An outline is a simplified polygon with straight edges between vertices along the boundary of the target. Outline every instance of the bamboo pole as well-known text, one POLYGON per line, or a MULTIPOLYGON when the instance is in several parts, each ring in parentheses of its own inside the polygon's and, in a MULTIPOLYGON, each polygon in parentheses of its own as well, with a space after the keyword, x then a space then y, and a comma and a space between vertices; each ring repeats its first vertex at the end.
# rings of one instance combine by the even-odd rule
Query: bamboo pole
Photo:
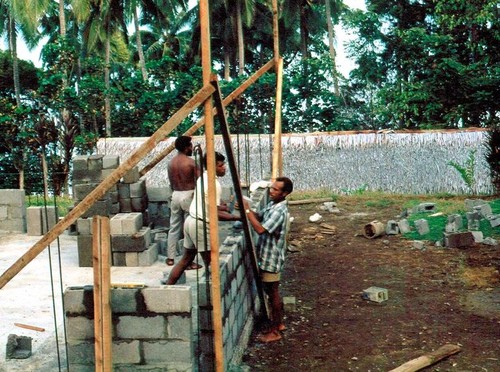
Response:
MULTIPOLYGON (((216 91, 214 92, 217 111, 223 139, 232 178, 233 186, 236 194, 236 198, 241 212, 243 212, 243 197, 240 180, 236 166, 229 128, 226 117, 222 97, 217 79, 214 75, 212 82, 216 91)), ((269 318, 267 311, 262 282, 260 276, 257 260, 249 224, 247 217, 245 213, 241 213, 243 227, 247 248, 251 252, 250 256, 258 294, 263 312, 266 318, 269 318)))
MULTIPOLYGON (((222 332, 222 315, 220 294, 219 248, 218 217, 216 199, 216 189, 215 180, 216 176, 215 165, 215 151, 213 109, 213 105, 211 97, 204 102, 207 171, 209 219, 211 259, 211 292, 213 311, 214 347, 215 357, 215 370, 219 372, 224 372, 224 362, 222 332)), ((211 77, 210 21, 209 4, 208 0, 200 0, 201 53, 203 85, 210 84, 211 77)))
MULTIPOLYGON (((232 92, 223 100, 223 104, 226 108, 232 101, 239 96, 249 87, 253 84, 268 71, 275 66, 274 60, 271 60, 268 62, 252 75, 247 79, 237 88, 232 92)), ((173 151, 175 147, 174 144, 168 146, 140 171, 140 175, 143 176, 173 151)), ((195 134, 205 123, 205 117, 203 117, 183 134, 187 136, 191 136, 195 134)), ((217 110, 215 107, 212 112, 213 116, 217 114, 217 110)))
POLYGON ((272 0, 272 5, 273 27, 273 38, 274 58, 274 62, 277 67, 277 63, 278 65, 280 55, 279 46, 279 29, 278 18, 279 20, 278 11, 278 0, 272 0))
POLYGON ((275 116, 274 144, 273 148, 272 171, 272 178, 273 180, 282 175, 282 133, 281 118, 282 96, 283 68, 283 59, 280 57, 278 63, 276 67, 276 75, 277 82, 275 116))
POLYGON ((93 221, 93 261, 94 283, 93 293, 94 303, 95 365, 95 372, 111 372, 112 368, 112 341, 111 318, 110 293, 111 288, 110 279, 110 225, 108 217, 98 216, 94 216, 93 221))
POLYGON ((215 91, 211 84, 207 84, 165 123, 133 154, 107 177, 60 221, 0 276, 0 288, 2 288, 17 274, 73 223, 114 185, 129 171, 162 140, 185 118, 208 97, 215 91))
POLYGON ((415 359, 411 360, 396 368, 389 372, 414 372, 431 365, 449 356, 457 353, 461 350, 460 346, 451 344, 447 344, 434 351, 429 353, 415 359))

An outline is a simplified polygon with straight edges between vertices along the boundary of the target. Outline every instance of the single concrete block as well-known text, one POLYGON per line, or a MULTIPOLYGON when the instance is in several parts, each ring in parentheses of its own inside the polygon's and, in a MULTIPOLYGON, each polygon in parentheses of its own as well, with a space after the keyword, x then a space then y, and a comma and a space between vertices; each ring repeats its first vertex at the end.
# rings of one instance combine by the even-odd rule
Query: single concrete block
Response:
POLYGON ((7 205, 11 207, 15 206, 20 207, 25 207, 25 190, 17 189, 0 189, 0 203, 3 205, 7 205))
POLYGON ((77 314, 82 314, 87 311, 87 307, 84 302, 85 292, 83 287, 68 287, 64 292, 64 308, 66 315, 77 314))
POLYGON ((486 203, 478 206, 476 206, 474 207, 474 211, 477 211, 483 218, 487 218, 492 215, 492 210, 490 205, 486 203))
POLYGON ((78 235, 77 237, 78 257, 79 267, 93 267, 92 250, 92 235, 78 235))
POLYGON ((66 322, 67 336, 69 340, 76 341, 81 341, 90 340, 94 338, 94 324, 93 319, 89 319, 84 316, 78 316, 76 317, 66 317, 66 322))
POLYGON ((115 155, 105 155, 102 159, 102 168, 105 169, 114 169, 118 168, 120 163, 120 159, 119 156, 115 155))
POLYGON ((116 337, 123 339, 157 339, 166 338, 166 327, 165 318, 159 315, 148 317, 126 315, 118 317, 118 323, 116 326, 116 337))
POLYGON ((79 218, 77 221, 77 229, 80 234, 85 235, 92 235, 92 228, 93 224, 92 222, 93 218, 79 218))
POLYGON ((471 211, 475 208, 474 207, 482 205, 488 203, 484 200, 480 199, 466 199, 464 202, 465 208, 467 211, 471 211))
POLYGON ((411 232, 411 229, 409 223, 407 219, 402 219, 398 221, 398 227, 401 234, 405 234, 411 232))
POLYGON ((289 312, 296 311, 296 298, 293 296, 285 296, 284 295, 283 300, 284 311, 289 312))
POLYGON ((464 248, 469 247, 474 245, 474 235, 470 232, 464 232, 460 233, 444 233, 445 246, 449 248, 464 248))
POLYGON ((192 302, 190 286, 170 285, 157 287, 147 287, 142 290, 146 306, 147 311, 159 313, 163 313, 184 312, 189 313, 191 312, 192 302))
POLYGON ((27 222, 27 236, 38 236, 42 235, 42 220, 41 207, 28 207, 26 212, 27 222))
POLYGON ((474 238, 474 242, 477 243, 482 243, 484 239, 483 232, 481 231, 471 231, 472 234, 474 238))
POLYGON ((149 266, 153 265, 156 261, 158 257, 158 244, 156 243, 152 243, 149 247, 149 248, 142 252, 138 252, 138 266, 149 266))
POLYGON ((386 228, 386 234, 389 235, 395 235, 399 234, 399 229, 398 224, 397 222, 393 220, 389 220, 387 223, 386 228))
POLYGON ((71 343, 69 342, 67 343, 68 351, 68 361, 71 366, 76 364, 80 364, 90 366, 93 368, 95 361, 95 347, 93 339, 92 341, 87 341, 71 343))
POLYGON ((382 302, 388 300, 388 290, 384 288, 378 287, 368 287, 370 288, 364 290, 362 296, 362 298, 372 301, 377 302, 382 302))
MULTIPOLYGON (((173 341, 171 340, 167 341, 159 340, 157 341, 145 341, 142 343, 144 355, 144 360, 146 364, 165 363, 185 363, 191 366, 193 355, 192 341, 173 341)), ((186 370, 191 370, 190 368, 186 370)))
POLYGON ((32 338, 25 336, 20 336, 13 334, 9 334, 6 346, 6 359, 26 359, 30 357, 32 353, 32 338))
POLYGON ((498 243, 496 239, 489 237, 486 238, 485 237, 482 243, 486 245, 489 245, 494 246, 498 245, 498 243))
POLYGON ((491 215, 487 218, 490 223, 491 227, 495 227, 500 226, 500 215, 491 215))
POLYGON ((420 235, 424 235, 429 233, 430 231, 428 223, 429 222, 425 219, 419 219, 414 222, 417 230, 420 235))
POLYGON ((112 253, 113 259, 113 266, 127 266, 126 263, 126 253, 124 252, 114 252, 112 253))
POLYGON ((146 250, 151 244, 151 231, 149 227, 142 227, 141 230, 134 234, 130 235, 111 235, 111 246, 113 252, 142 252, 146 250))
POLYGON ((142 212, 146 210, 148 204, 146 195, 142 197, 138 198, 130 198, 130 203, 132 212, 142 212))
POLYGON ((118 185, 118 193, 119 199, 123 199, 130 198, 130 184, 120 183, 118 185))
POLYGON ((433 213, 436 211, 435 207, 435 203, 429 203, 431 202, 427 203, 421 203, 415 207, 414 208, 414 212, 417 213, 433 213))
POLYGON ((74 169, 72 175, 74 184, 89 183, 98 183, 101 181, 102 175, 102 170, 95 169, 93 170, 80 170, 74 169))
POLYGON ((138 310, 137 301, 137 295, 140 289, 130 288, 113 288, 111 292, 111 308, 113 309, 113 313, 134 313, 138 310))
POLYGON ((478 211, 474 211, 472 212, 466 212, 467 224, 468 231, 469 230, 479 230, 480 226, 480 221, 482 218, 479 212, 478 211))
POLYGON ((95 155, 90 155, 87 162, 88 168, 91 171, 96 170, 101 171, 103 168, 103 159, 104 155, 98 154, 93 154, 95 155))
POLYGON ((123 176, 122 181, 123 183, 130 184, 134 183, 139 181, 140 177, 140 175, 139 170, 137 166, 134 166, 129 172, 123 176))
POLYGON ((412 244, 413 248, 421 250, 425 249, 425 245, 423 241, 415 240, 412 244))
POLYGON ((109 216, 110 214, 111 206, 111 202, 109 198, 108 199, 95 201, 94 203, 87 211, 83 213, 81 217, 84 218, 93 217, 94 215, 105 216, 109 216))
POLYGON ((192 320, 190 317, 174 315, 167 316, 167 333, 169 339, 177 339, 185 341, 190 341, 192 336, 192 320))
POLYGON ((141 213, 133 212, 135 213, 130 213, 126 214, 126 215, 122 222, 122 226, 123 234, 134 234, 138 232, 139 232, 143 225, 143 217, 142 213, 141 213))
POLYGON ((147 190, 147 194, 149 202, 169 202, 171 199, 172 192, 170 188, 171 187, 149 187, 148 185, 147 190))
POLYGON ((119 201, 119 208, 121 213, 129 213, 133 212, 132 209, 131 199, 129 198, 120 198, 119 201))
POLYGON ((111 204, 110 215, 115 215, 119 213, 120 213, 120 204, 117 202, 111 204))
POLYGON ((88 156, 84 155, 78 155, 73 157, 72 162, 73 166, 73 170, 86 170, 88 169, 87 162, 88 156))
POLYGON ((140 349, 140 340, 119 340, 113 341, 112 348, 112 352, 113 364, 139 364, 141 360, 140 349))
POLYGON ((139 266, 138 252, 125 252, 125 266, 130 267, 135 267, 139 266))
POLYGON ((130 184, 130 197, 133 198, 141 198, 146 195, 146 184, 144 179, 142 179, 137 182, 133 183, 130 184))

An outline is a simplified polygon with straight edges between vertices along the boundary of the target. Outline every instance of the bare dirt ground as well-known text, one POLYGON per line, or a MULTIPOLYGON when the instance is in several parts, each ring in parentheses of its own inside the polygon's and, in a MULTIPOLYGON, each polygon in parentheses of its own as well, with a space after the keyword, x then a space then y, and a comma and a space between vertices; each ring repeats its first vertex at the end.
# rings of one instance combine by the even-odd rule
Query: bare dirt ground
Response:
POLYGON ((500 371, 500 288, 498 271, 500 267, 500 247, 478 244, 466 249, 439 248, 429 243, 424 250, 413 248, 412 243, 397 234, 368 240, 361 233, 364 225, 376 219, 384 222, 396 218, 402 211, 401 205, 369 207, 361 200, 342 198, 337 203, 342 213, 334 214, 319 210, 319 204, 291 205, 291 214, 294 218, 290 241, 299 248, 299 252, 289 252, 281 286, 282 295, 296 297, 296 310, 287 312, 285 320, 287 329, 282 340, 269 344, 256 343, 255 331, 242 361, 253 371, 388 371, 410 360, 435 350, 446 344, 460 345, 462 351, 424 369, 428 371, 500 371), (372 286, 388 288, 388 300, 379 304, 362 298, 362 291, 372 286), (317 212, 323 216, 322 222, 336 226, 336 234, 323 234, 320 225, 308 222, 308 217, 317 212), (472 278, 466 276, 472 272, 477 274, 472 278))

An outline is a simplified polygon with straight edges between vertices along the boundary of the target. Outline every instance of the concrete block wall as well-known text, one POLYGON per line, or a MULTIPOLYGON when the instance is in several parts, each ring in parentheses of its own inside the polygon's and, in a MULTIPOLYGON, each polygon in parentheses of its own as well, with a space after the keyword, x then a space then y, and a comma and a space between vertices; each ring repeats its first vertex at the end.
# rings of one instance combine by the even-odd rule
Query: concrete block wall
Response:
POLYGON ((35 206, 31 207, 28 207, 26 211, 27 223, 27 235, 32 236, 39 236, 43 235, 53 227, 57 222, 56 207, 54 206, 40 207, 42 206, 35 206))
MULTIPOLYGON (((112 288, 111 293, 112 325, 112 349, 113 371, 135 371, 139 370, 172 371, 193 371, 194 352, 192 339, 193 329, 191 288, 187 286, 168 286, 133 288, 112 288)), ((93 286, 67 288, 64 294, 64 308, 67 333, 68 359, 71 371, 95 371, 93 286)))
POLYGON ((172 193, 170 187, 151 187, 147 186, 148 208, 148 213, 149 221, 154 228, 159 228, 163 227, 168 228, 170 220, 170 204, 172 193))
POLYGON ((0 231, 26 233, 26 218, 25 195, 25 191, 18 189, 0 189, 0 231))

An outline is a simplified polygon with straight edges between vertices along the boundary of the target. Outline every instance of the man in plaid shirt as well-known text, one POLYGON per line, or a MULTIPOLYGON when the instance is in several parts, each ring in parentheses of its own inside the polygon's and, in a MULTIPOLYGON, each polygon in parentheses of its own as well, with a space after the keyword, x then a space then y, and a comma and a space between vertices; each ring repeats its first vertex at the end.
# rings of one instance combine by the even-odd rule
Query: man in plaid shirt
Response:
POLYGON ((257 213, 249 209, 248 201, 244 201, 245 212, 251 225, 259 235, 257 246, 257 253, 259 266, 264 289, 269 298, 271 310, 271 327, 269 331, 260 336, 260 342, 271 342, 280 340, 282 337, 280 332, 285 329, 283 322, 283 306, 279 291, 280 278, 285 259, 286 245, 286 235, 289 218, 288 205, 285 197, 293 191, 293 183, 288 177, 278 177, 273 183, 270 188, 269 195, 271 200, 267 206, 261 211, 257 213))

